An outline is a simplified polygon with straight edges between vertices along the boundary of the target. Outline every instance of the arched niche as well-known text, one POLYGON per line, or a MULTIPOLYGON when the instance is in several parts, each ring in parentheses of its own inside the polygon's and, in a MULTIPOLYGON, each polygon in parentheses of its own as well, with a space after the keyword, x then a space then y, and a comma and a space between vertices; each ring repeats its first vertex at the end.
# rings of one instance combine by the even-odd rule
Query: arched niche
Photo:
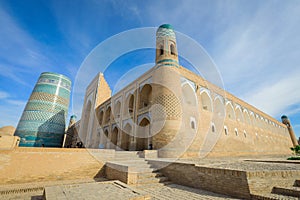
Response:
POLYGON ((117 101, 114 106, 114 118, 119 118, 121 113, 121 102, 119 101, 117 101))
POLYGON ((98 116, 100 126, 102 126, 103 123, 104 113, 103 109, 102 109, 99 114, 99 118, 98 116))
POLYGON ((243 113, 244 122, 247 124, 251 125, 251 122, 250 117, 247 110, 244 110, 243 113))
POLYGON ((125 114, 127 113, 132 114, 134 112, 134 108, 135 96, 133 94, 129 94, 127 98, 126 99, 124 109, 125 114))
POLYGON ((226 114, 227 118, 234 120, 236 120, 234 109, 231 103, 232 102, 227 102, 226 105, 226 114))
POLYGON ((192 106, 196 106, 197 104, 197 100, 196 93, 195 95, 194 89, 189 83, 185 83, 182 87, 182 95, 183 101, 184 103, 189 105, 192 106))
POLYGON ((150 106, 152 99, 152 86, 149 84, 145 84, 142 88, 139 94, 139 109, 150 106))
POLYGON ((110 122, 111 112, 111 106, 107 107, 107 108, 105 112, 105 123, 109 123, 110 122))
POLYGON ((236 107, 235 112, 236 116, 236 120, 240 122, 244 122, 243 115, 243 114, 240 107, 236 107))
POLYGON ((215 114, 220 117, 224 117, 225 115, 225 110, 224 105, 220 97, 216 97, 218 98, 215 98, 214 103, 214 109, 213 109, 215 114))
POLYGON ((203 91, 200 93, 202 105, 203 110, 212 111, 212 101, 209 94, 205 91, 203 91))
POLYGON ((136 147, 138 151, 140 151, 148 149, 148 145, 151 143, 152 143, 150 136, 150 121, 147 117, 143 117, 145 118, 141 119, 138 125, 139 125, 138 132, 139 130, 139 134, 138 134, 136 147))
POLYGON ((112 132, 111 135, 111 142, 115 145, 117 145, 119 131, 117 127, 114 127, 112 132))
POLYGON ((128 151, 129 150, 131 138, 133 137, 132 134, 132 127, 130 123, 128 123, 124 126, 121 139, 121 148, 126 151, 128 151))

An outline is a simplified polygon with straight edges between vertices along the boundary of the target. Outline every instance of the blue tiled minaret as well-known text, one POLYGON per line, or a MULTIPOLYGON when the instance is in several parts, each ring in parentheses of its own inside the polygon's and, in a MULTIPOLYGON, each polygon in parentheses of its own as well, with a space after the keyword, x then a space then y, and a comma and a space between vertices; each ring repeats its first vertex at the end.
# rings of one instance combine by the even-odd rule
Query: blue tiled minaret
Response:
POLYGON ((17 127, 14 135, 19 136, 21 139, 19 146, 32 147, 61 147, 65 130, 65 124, 68 111, 70 96, 71 84, 71 80, 64 75, 47 72, 43 72, 40 76, 37 82, 27 103, 17 127))

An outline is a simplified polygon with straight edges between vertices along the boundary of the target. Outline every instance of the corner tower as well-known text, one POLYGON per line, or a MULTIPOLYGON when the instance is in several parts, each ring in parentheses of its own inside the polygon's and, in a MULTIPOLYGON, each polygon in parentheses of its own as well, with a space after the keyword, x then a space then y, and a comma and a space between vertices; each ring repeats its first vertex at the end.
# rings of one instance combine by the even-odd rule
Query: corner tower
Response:
POLYGON ((156 66, 159 67, 163 65, 168 66, 172 66, 179 67, 178 60, 178 54, 177 49, 176 36, 172 26, 169 24, 164 24, 160 26, 159 27, 156 33, 156 66))
POLYGON ((153 148, 159 150, 158 152, 160 157, 178 157, 178 152, 180 152, 177 138, 179 130, 181 126, 182 117, 181 96, 181 84, 179 70, 177 46, 175 33, 171 25, 167 24, 163 24, 157 29, 156 36, 156 65, 153 73, 152 96, 153 105, 157 105, 151 110, 152 122, 151 130, 152 134, 153 148), (162 128, 156 131, 157 127, 161 127, 162 128))
POLYGON ((283 125, 284 123, 287 127, 290 137, 294 147, 297 147, 295 146, 299 145, 295 135, 291 124, 290 121, 286 115, 283 115, 281 118, 283 125))

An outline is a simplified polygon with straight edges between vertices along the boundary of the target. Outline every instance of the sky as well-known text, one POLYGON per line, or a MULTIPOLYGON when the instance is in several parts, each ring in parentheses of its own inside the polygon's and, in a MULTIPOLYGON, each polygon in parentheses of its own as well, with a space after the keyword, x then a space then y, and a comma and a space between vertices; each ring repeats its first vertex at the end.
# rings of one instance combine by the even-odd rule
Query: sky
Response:
MULTIPOLYGON (((47 71, 65 74, 75 83, 77 74, 85 59, 95 47, 115 35, 135 28, 156 27, 165 23, 172 24, 175 30, 188 36, 201 45, 216 65, 224 83, 224 88, 231 93, 260 109, 280 121, 281 114, 288 115, 291 121, 297 136, 300 137, 300 1, 294 0, 287 1, 233 0, 212 1, 196 0, 175 0, 169 1, 155 0, 147 1, 133 0, 129 1, 117 0, 28 0, 24 1, 12 0, 0 0, 0 109, 1 113, 0 126, 11 125, 16 126, 40 73, 47 71)), ((149 50, 130 52, 121 56, 110 65, 105 75, 110 86, 114 88, 120 77, 129 72, 133 66, 140 66, 141 71, 148 69, 150 65, 142 65, 146 63, 154 63, 154 51, 149 50)), ((74 113, 80 116, 81 106, 74 108, 73 102, 83 102, 83 97, 72 95, 69 115, 74 113)), ((86 88, 86 83, 80 86, 86 88)))

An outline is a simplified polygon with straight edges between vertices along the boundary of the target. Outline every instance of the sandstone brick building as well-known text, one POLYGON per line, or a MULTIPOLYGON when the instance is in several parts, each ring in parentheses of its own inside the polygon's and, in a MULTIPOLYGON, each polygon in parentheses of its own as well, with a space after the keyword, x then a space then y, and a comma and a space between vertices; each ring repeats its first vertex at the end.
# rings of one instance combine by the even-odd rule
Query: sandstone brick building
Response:
POLYGON ((159 27, 156 34, 156 65, 117 93, 111 96, 111 91, 102 73, 100 73, 95 77, 87 88, 80 123, 79 135, 87 148, 102 148, 122 150, 143 150, 151 148, 159 150, 159 157, 198 157, 203 155, 218 156, 232 156, 266 154, 284 154, 289 153, 289 149, 293 144, 286 126, 270 116, 220 88, 180 65, 178 61, 177 45, 175 33, 170 25, 166 24, 159 27))

